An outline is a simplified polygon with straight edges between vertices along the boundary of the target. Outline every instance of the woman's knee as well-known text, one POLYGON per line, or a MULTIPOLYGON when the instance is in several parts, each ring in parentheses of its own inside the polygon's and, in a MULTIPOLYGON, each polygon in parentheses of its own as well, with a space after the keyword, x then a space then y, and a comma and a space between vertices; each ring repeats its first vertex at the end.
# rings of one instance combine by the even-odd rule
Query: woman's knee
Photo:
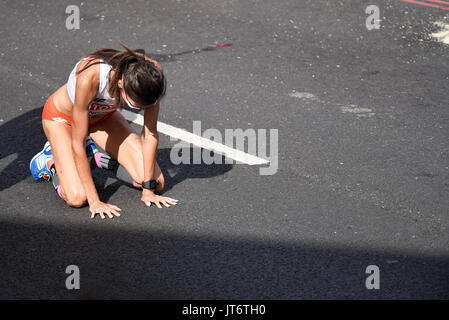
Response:
POLYGON ((67 193, 65 192, 63 193, 63 197, 67 204, 72 207, 80 207, 84 206, 87 202, 87 197, 83 189, 75 189, 67 193))
POLYGON ((76 197, 68 198, 66 201, 67 204, 72 207, 82 207, 86 205, 87 201, 87 197, 83 197, 79 196, 80 197, 76 197))

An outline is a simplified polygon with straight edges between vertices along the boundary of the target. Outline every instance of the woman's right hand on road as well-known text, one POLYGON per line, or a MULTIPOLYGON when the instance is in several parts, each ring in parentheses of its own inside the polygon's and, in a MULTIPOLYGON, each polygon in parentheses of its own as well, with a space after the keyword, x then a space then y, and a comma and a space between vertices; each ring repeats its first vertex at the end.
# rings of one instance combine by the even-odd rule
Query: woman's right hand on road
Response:
POLYGON ((121 209, 117 206, 101 202, 102 201, 96 201, 90 205, 89 209, 91 213, 91 218, 93 219, 94 218, 96 214, 100 214, 101 218, 105 220, 105 214, 110 218, 114 218, 114 215, 118 217, 120 214, 121 209))

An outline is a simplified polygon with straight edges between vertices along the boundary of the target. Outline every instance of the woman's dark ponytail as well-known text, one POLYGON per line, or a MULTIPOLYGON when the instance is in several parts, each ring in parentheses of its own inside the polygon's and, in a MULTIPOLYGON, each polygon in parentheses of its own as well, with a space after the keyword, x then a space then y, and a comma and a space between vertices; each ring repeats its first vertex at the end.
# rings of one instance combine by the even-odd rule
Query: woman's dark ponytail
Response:
POLYGON ((120 99, 120 90, 118 86, 118 82, 124 75, 125 83, 125 91, 130 98, 139 105, 144 106, 153 104, 165 95, 166 87, 166 80, 162 69, 156 61, 152 60, 150 61, 145 58, 145 50, 141 49, 132 50, 122 43, 119 44, 126 50, 120 51, 113 49, 101 49, 84 56, 103 60, 92 63, 89 63, 76 73, 79 74, 88 68, 96 64, 103 63, 109 64, 114 73, 110 81, 108 90, 110 95, 119 103, 120 99))

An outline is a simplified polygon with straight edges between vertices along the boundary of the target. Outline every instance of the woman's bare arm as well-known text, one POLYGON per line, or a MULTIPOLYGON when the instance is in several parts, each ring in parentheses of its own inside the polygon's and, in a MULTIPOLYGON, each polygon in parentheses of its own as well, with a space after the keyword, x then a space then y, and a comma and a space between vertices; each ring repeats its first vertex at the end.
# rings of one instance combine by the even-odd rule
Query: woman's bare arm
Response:
POLYGON ((120 216, 119 212, 121 209, 113 205, 101 202, 98 195, 92 176, 89 162, 88 162, 85 149, 85 142, 88 132, 88 106, 95 97, 99 83, 98 77, 99 71, 99 66, 93 66, 86 70, 77 77, 75 100, 72 113, 72 148, 77 169, 79 176, 85 191, 92 219, 98 213, 104 219, 104 213, 110 218, 114 216, 120 216))
MULTIPOLYGON (((156 179, 158 177, 154 177, 154 171, 156 160, 157 149, 159 138, 157 130, 157 122, 159 110, 159 102, 154 105, 154 106, 146 108, 144 112, 144 124, 141 135, 144 164, 144 181, 156 179)), ((157 195, 151 190, 143 189, 142 194, 142 201, 146 204, 155 203, 157 207, 162 208, 161 204, 169 208, 172 205, 176 205, 177 201, 178 200, 157 195)))
POLYGON ((100 200, 94 184, 92 177, 90 166, 88 162, 85 150, 85 142, 88 132, 88 104, 95 98, 97 90, 92 73, 94 66, 86 70, 77 77, 75 100, 72 113, 72 148, 75 162, 77 167, 78 173, 85 191, 89 205, 100 200))

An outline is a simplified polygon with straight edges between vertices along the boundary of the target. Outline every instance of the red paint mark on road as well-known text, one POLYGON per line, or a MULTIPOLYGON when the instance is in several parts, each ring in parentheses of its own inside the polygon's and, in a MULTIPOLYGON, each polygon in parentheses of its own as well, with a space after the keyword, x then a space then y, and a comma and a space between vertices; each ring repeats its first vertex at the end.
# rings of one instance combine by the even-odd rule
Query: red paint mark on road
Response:
POLYGON ((449 10, 449 6, 443 6, 435 4, 433 4, 436 3, 445 4, 449 5, 449 2, 447 2, 439 0, 427 0, 428 2, 417 1, 413 0, 401 0, 401 1, 415 4, 437 8, 445 10, 449 10), (429 2, 434 2, 435 3, 429 3, 429 2))
POLYGON ((164 54, 155 54, 149 53, 148 56, 153 59, 157 60, 159 62, 169 62, 174 61, 177 59, 175 57, 188 54, 193 54, 200 53, 206 51, 213 51, 219 48, 231 47, 234 44, 230 43, 223 43, 225 44, 221 44, 211 45, 204 48, 182 51, 183 52, 164 54))
POLYGON ((449 2, 440 0, 428 0, 426 1, 433 2, 443 4, 449 5, 449 2))

